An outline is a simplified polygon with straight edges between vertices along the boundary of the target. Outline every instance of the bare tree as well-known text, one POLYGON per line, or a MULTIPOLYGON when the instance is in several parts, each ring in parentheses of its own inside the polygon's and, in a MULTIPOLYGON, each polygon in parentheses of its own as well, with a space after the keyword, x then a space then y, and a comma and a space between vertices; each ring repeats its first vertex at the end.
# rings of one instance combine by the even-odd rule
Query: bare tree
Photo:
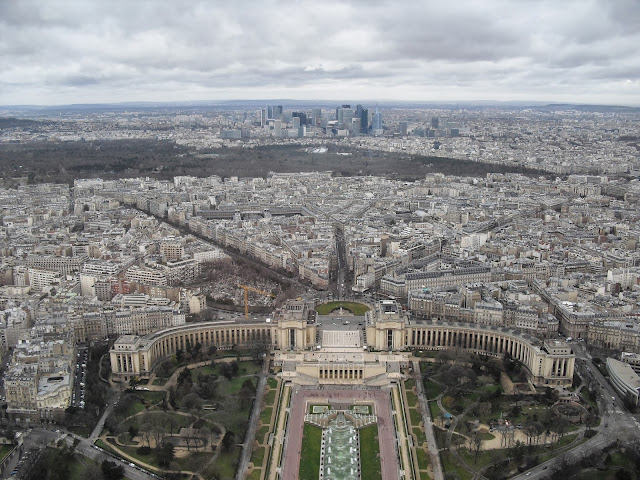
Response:
POLYGON ((482 443, 482 439, 477 431, 472 435, 472 450, 474 453, 474 463, 477 463, 477 457, 481 448, 482 443))

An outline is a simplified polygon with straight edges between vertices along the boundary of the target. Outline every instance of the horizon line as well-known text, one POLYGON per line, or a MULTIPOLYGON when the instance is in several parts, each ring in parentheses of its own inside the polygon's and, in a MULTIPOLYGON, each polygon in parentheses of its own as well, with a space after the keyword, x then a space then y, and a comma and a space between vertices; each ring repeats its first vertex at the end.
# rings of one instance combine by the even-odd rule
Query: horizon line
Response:
MULTIPOLYGON (((217 104, 242 103, 256 103, 283 102, 294 103, 298 102, 311 103, 328 103, 355 102, 355 100, 335 99, 306 99, 284 98, 264 98, 248 99, 234 98, 236 99, 166 100, 157 100, 153 101, 143 100, 131 100, 108 102, 98 102, 47 104, 1 104, 0 108, 17 108, 21 107, 42 108, 93 106, 156 105, 160 104, 167 105, 217 104)), ((357 100, 357 103, 377 103, 427 105, 466 105, 487 106, 498 105, 539 106, 559 106, 563 105, 580 106, 615 107, 620 108, 640 108, 640 105, 611 103, 556 101, 534 100, 493 100, 489 99, 475 100, 419 100, 371 99, 369 100, 357 100)))

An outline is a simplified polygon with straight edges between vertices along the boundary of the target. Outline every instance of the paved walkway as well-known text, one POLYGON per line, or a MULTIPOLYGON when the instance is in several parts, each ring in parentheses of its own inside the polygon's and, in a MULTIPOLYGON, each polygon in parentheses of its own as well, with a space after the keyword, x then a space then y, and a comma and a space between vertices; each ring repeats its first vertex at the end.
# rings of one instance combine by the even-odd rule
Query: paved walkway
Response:
POLYGON ((436 441, 427 400, 426 395, 423 388, 422 377, 420 370, 420 361, 413 361, 413 367, 414 377, 422 415, 424 428, 427 440, 434 480, 444 480, 440 457, 436 441))
POLYGON ((260 411, 261 411, 270 360, 270 356, 263 359, 262 371, 259 376, 254 402, 244 443, 236 478, 238 480, 244 480, 253 449, 257 429, 257 425, 260 418, 260 411))
POLYGON ((409 413, 407 412, 401 412, 403 405, 400 399, 400 393, 398 388, 393 388, 392 391, 393 402, 396 407, 394 411, 396 416, 396 434, 398 442, 399 451, 405 471, 405 478, 411 478, 410 472, 412 472, 412 465, 409 452, 409 449, 407 435, 410 433, 405 431, 406 422, 403 421, 403 413, 409 413))
POLYGON ((271 464, 267 466, 269 474, 268 480, 275 480, 277 477, 281 449, 285 447, 284 443, 286 438, 285 423, 288 409, 284 406, 290 391, 290 386, 285 385, 282 391, 282 395, 280 398, 281 406, 278 417, 275 417, 276 411, 272 411, 272 419, 270 420, 270 424, 275 421, 277 424, 275 429, 273 429, 273 440, 271 446, 271 464))

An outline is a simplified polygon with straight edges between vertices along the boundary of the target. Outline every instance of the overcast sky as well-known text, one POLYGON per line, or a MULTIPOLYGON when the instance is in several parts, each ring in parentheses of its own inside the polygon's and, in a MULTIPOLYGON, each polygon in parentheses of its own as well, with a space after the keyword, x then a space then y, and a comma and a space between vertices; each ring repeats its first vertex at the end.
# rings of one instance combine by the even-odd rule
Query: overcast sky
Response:
POLYGON ((317 0, 262 1, 244 0, 206 1, 80 0, 0 0, 0 104, 52 104, 148 101, 213 100, 283 98, 297 99, 453 101, 460 100, 523 100, 640 105, 640 0, 556 0, 548 1, 506 0, 440 1, 397 0, 335 1, 317 0))

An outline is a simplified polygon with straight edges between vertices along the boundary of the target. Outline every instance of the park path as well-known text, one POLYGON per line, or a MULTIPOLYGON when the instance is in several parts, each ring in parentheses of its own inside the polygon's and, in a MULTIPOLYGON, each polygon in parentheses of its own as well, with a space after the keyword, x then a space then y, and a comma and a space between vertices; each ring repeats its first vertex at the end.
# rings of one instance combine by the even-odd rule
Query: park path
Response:
POLYGON ((428 402, 424 391, 420 366, 420 362, 414 360, 413 365, 413 372, 420 405, 427 442, 433 473, 434 480, 444 480, 444 476, 434 432, 432 420, 430 416, 430 410, 428 406, 428 402))
POLYGON ((233 357, 221 357, 198 362, 191 363, 177 368, 168 379, 164 385, 153 385, 152 382, 157 378, 155 373, 152 374, 147 385, 144 386, 150 390, 148 391, 168 391, 171 386, 177 386, 177 379, 180 373, 186 368, 193 369, 210 365, 212 362, 219 363, 225 362, 229 363, 235 361, 243 361, 252 360, 251 356, 241 356, 237 357, 233 357))
POLYGON ((187 474, 198 479, 204 480, 202 476, 197 472, 181 470, 167 470, 159 469, 155 466, 142 461, 130 455, 118 448, 118 446, 106 441, 106 436, 99 438, 112 449, 117 452, 117 455, 128 460, 130 462, 142 466, 149 471, 154 472, 160 472, 161 474, 170 473, 175 473, 180 475, 187 474))
POLYGON ((281 456, 281 452, 284 447, 285 435, 286 434, 285 429, 287 414, 290 407, 284 409, 284 403, 288 397, 291 386, 285 385, 281 392, 280 402, 282 406, 279 411, 279 418, 273 418, 276 412, 272 410, 272 417, 271 422, 276 421, 277 423, 276 427, 273 431, 273 436, 271 446, 272 455, 271 456, 271 464, 267 466, 269 474, 268 480, 276 480, 278 477, 278 467, 281 456))
POLYGON ((392 390, 393 402, 396 407, 395 411, 396 419, 396 434, 398 438, 398 446, 400 451, 399 453, 402 458, 402 462, 406 469, 405 474, 405 478, 413 478, 410 474, 412 470, 412 462, 408 451, 409 449, 407 435, 409 435, 405 428, 406 422, 402 420, 406 412, 402 412, 403 406, 403 402, 401 402, 400 397, 401 393, 397 387, 392 390))
POLYGON ((260 373, 252 410, 242 450, 242 452, 236 477, 237 480, 243 480, 245 476, 252 453, 257 429, 257 425, 260 418, 260 413, 264 396, 266 382, 269 371, 270 358, 269 356, 263 359, 262 369, 260 373))

